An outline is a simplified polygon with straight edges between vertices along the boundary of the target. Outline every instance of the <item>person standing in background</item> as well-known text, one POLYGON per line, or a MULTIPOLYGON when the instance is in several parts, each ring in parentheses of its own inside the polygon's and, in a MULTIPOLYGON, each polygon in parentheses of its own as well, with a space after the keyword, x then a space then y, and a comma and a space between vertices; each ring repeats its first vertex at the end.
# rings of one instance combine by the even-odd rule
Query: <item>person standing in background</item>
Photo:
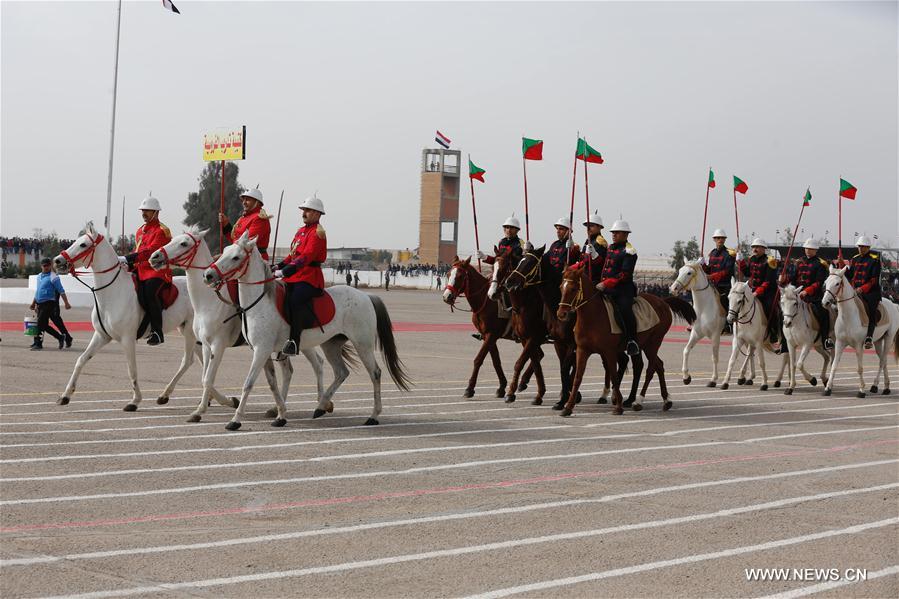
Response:
POLYGON ((66 309, 72 309, 58 275, 52 271, 50 258, 44 256, 41 260, 41 273, 37 275, 37 286, 35 296, 31 304, 31 310, 37 310, 39 335, 35 337, 30 348, 31 351, 39 351, 43 349, 43 333, 47 333, 58 341, 60 351, 65 347, 71 347, 73 339, 69 333, 60 315, 59 308, 59 298, 62 297, 66 309), (48 324, 52 320, 58 331, 48 324))

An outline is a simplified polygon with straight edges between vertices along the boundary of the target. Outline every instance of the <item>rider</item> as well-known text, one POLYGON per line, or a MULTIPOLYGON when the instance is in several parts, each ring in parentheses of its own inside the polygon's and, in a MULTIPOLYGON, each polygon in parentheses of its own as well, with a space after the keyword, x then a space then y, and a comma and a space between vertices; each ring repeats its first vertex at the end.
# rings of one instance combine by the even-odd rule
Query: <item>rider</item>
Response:
MULTIPOLYGON (((746 260, 740 260, 738 265, 742 274, 748 277, 748 284, 753 293, 761 302, 768 318, 768 334, 772 344, 781 338, 781 315, 775 301, 777 286, 777 263, 776 259, 767 255, 767 245, 761 238, 755 238, 751 244, 752 255, 746 260)), ((778 354, 786 351, 786 342, 782 340, 781 347, 774 352, 778 354)))
POLYGON ((864 303, 868 317, 868 324, 866 337, 864 343, 866 349, 871 349, 873 345, 872 336, 876 324, 875 320, 878 307, 882 298, 880 285, 881 263, 879 255, 870 251, 871 243, 870 239, 863 235, 856 242, 859 252, 851 259, 847 276, 858 295, 864 303))
MULTIPOLYGON (((497 243, 497 251, 510 251, 514 263, 517 263, 523 256, 525 243, 518 236, 520 229, 520 223, 513 213, 503 224, 504 237, 497 243)), ((486 254, 482 251, 478 250, 477 254, 478 258, 491 265, 495 262, 495 256, 486 254)))
POLYGON ((556 230, 557 240, 552 243, 546 253, 550 265, 561 275, 566 266, 576 263, 581 251, 576 244, 572 245, 570 232, 571 228, 571 223, 569 217, 561 217, 554 225, 556 230))
POLYGON ((286 258, 277 264, 274 276, 283 279, 288 285, 288 294, 290 310, 290 336, 282 351, 285 355, 297 355, 299 351, 301 334, 305 324, 303 316, 310 314, 310 304, 313 298, 321 295, 325 283, 321 266, 327 256, 327 243, 325 230, 319 222, 321 216, 325 214, 322 201, 314 196, 305 200, 299 207, 302 211, 303 226, 296 233, 292 242, 290 252, 286 258))
POLYGON ((809 303, 811 310, 818 321, 825 349, 829 350, 834 346, 830 336, 830 314, 821 304, 824 291, 824 283, 828 275, 828 262, 816 256, 820 244, 810 237, 802 244, 806 255, 796 260, 796 265, 792 275, 788 275, 788 281, 801 290, 799 294, 800 298, 809 303))
MULTIPOLYGON (((735 251, 726 247, 727 233, 721 228, 714 230, 713 237, 716 246, 709 252, 708 260, 702 260, 703 270, 707 273, 709 281, 715 288, 719 295, 719 299, 724 309, 728 310, 728 297, 731 287, 731 281, 735 271, 735 251)), ((732 332, 729 322, 724 324, 727 332, 732 332)))
POLYGON ((613 236, 613 242, 608 248, 601 274, 600 282, 596 285, 596 289, 607 294, 615 304, 623 322, 626 339, 626 353, 632 356, 639 355, 640 349, 636 341, 636 321, 633 311, 633 305, 637 292, 633 279, 633 274, 637 258, 636 250, 627 240, 631 230, 627 221, 617 220, 610 229, 613 236))
POLYGON ((578 265, 581 266, 590 265, 591 282, 595 284, 599 282, 603 269, 608 249, 608 243, 602 235, 601 232, 604 227, 603 222, 599 214, 598 210, 594 210, 587 220, 583 224, 587 229, 588 236, 584 244, 584 251, 578 265))
POLYGON ((152 196, 144 199, 139 207, 145 224, 138 228, 135 237, 136 242, 135 251, 124 258, 131 270, 136 266, 138 277, 138 295, 149 319, 151 332, 147 339, 147 344, 153 346, 163 343, 162 308, 158 295, 162 285, 173 282, 171 270, 167 265, 158 271, 149 265, 149 258, 154 252, 167 244, 172 238, 170 230, 157 219, 161 208, 158 200, 152 196))
POLYGON ((271 229, 269 221, 272 217, 266 213, 263 207, 263 192, 257 188, 245 191, 240 197, 244 210, 240 218, 232 225, 227 215, 220 212, 217 218, 223 227, 223 231, 227 239, 234 242, 242 236, 244 232, 249 231, 249 238, 257 238, 257 247, 263 259, 268 260, 268 248, 271 229))

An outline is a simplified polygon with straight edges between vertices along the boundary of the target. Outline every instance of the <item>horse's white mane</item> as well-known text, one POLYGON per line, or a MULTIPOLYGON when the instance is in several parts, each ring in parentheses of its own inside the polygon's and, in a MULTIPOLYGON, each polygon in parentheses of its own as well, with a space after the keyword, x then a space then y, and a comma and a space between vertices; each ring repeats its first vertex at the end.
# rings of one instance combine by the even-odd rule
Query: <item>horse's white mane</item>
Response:
POLYGON ((788 295, 792 298, 796 296, 798 291, 796 287, 791 284, 787 284, 787 285, 781 288, 782 293, 783 297, 788 295))

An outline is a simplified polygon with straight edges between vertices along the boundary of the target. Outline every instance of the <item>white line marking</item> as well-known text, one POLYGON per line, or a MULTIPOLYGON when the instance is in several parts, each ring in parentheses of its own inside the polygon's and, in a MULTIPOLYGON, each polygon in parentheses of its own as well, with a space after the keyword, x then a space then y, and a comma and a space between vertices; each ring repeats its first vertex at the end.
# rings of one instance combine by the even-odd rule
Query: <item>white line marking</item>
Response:
MULTIPOLYGON (((748 506, 710 513, 636 524, 527 538, 441 550, 306 568, 208 579, 188 582, 166 583, 145 586, 52 597, 46 599, 101 599, 176 590, 202 588, 348 571, 390 565, 535 545, 545 543, 587 538, 627 531, 651 528, 743 513, 758 510, 758 506, 748 506)), ((551 588, 689 563, 693 563, 794 545, 811 541, 858 533, 899 523, 899 517, 895 517, 848 527, 715 552, 659 561, 580 576, 502 589, 474 596, 479 599, 496 598, 529 591, 551 588)), ((771 508, 785 500, 765 504, 771 508)))
MULTIPOLYGON (((205 471, 262 466, 309 463, 357 459, 361 460, 394 456, 416 454, 505 448, 547 444, 584 442, 613 439, 647 437, 665 437, 692 433, 764 426, 765 427, 851 420, 889 416, 899 416, 899 413, 884 413, 865 416, 846 416, 796 421, 771 422, 688 429, 655 433, 633 433, 610 435, 596 435, 481 444, 456 445, 374 451, 300 458, 289 458, 240 462, 208 463, 194 465, 108 470, 39 476, 7 477, 0 478, 0 483, 76 479, 189 471, 205 471)), ((300 442, 304 444, 326 444, 335 442, 336 440, 300 442)))
MULTIPOLYGON (((59 556, 45 555, 35 557, 0 560, 0 568, 4 567, 68 561, 183 551, 233 546, 357 532, 385 528, 513 514, 587 504, 604 503, 694 489, 788 478, 807 475, 829 473, 899 463, 899 459, 877 461, 777 473, 768 475, 731 478, 646 489, 640 491, 589 498, 551 502, 545 502, 507 508, 501 508, 479 511, 468 511, 432 516, 385 521, 331 528, 306 530, 288 533, 235 538, 218 541, 91 552, 59 556)), ((868 492, 863 490, 855 489, 836 493, 868 492)))
POLYGON ((651 446, 617 449, 606 449, 598 451, 473 461, 415 467, 398 470, 387 470, 263 480, 227 482, 221 483, 125 492, 18 499, 0 501, 0 506, 45 503, 65 503, 79 501, 188 493, 202 491, 312 482, 408 475, 424 472, 444 471, 489 465, 574 459, 601 455, 685 449, 699 447, 726 446, 751 444, 762 439, 766 440, 803 437, 813 435, 845 434, 877 430, 898 429, 899 425, 800 433, 754 439, 703 442, 663 446, 651 446))
POLYGON ((866 581, 874 580, 878 578, 899 574, 899 565, 894 565, 883 569, 872 572, 867 572, 866 580, 853 580, 843 579, 838 581, 826 582, 781 593, 762 597, 759 599, 792 599, 818 593, 851 584, 862 584, 866 581))

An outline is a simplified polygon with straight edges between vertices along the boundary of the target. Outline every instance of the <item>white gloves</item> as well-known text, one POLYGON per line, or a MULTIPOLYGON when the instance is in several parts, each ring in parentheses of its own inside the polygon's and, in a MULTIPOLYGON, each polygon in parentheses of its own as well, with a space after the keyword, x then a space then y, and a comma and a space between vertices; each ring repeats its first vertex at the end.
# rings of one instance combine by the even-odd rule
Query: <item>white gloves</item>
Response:
POLYGON ((278 279, 280 279, 284 277, 282 270, 276 270, 273 272, 273 276, 278 279))
POLYGON ((703 256, 704 257, 700 257, 699 262, 701 265, 706 266, 707 264, 706 258, 703 256))
POLYGON ((742 252, 737 252, 736 255, 736 260, 743 260, 744 258, 742 252))
POLYGON ((479 250, 477 252, 477 256, 479 260, 482 260, 486 258, 487 256, 483 251, 479 250))
POLYGON ((585 252, 589 255, 591 259, 595 259, 598 257, 598 253, 592 244, 588 244, 585 249, 585 252))
POLYGON ((569 236, 566 242, 565 247, 570 249, 573 245, 573 242, 571 237, 569 236))
POLYGON ((127 261, 126 257, 122 256, 117 256, 119 263, 123 265, 127 265, 127 261))

